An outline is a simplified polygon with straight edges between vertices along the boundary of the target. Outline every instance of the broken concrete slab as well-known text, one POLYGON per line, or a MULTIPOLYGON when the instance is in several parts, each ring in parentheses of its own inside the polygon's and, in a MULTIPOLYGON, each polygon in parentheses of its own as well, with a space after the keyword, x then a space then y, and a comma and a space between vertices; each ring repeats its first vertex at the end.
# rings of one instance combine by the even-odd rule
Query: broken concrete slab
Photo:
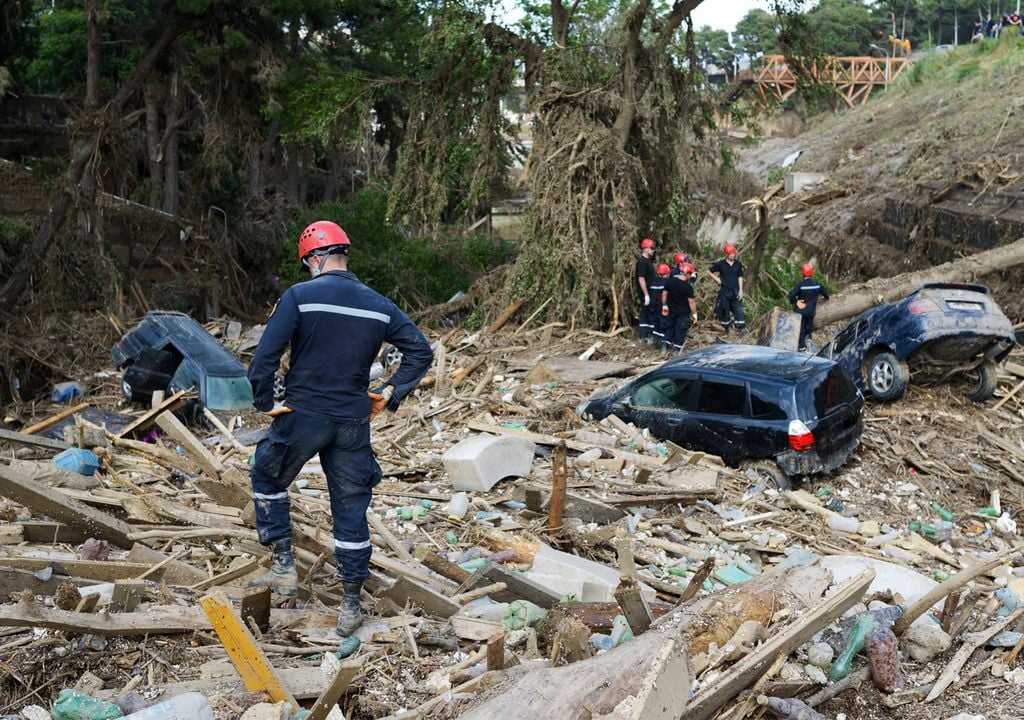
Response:
POLYGON ((822 183, 827 179, 827 175, 823 173, 807 172, 792 172, 785 175, 784 180, 784 189, 786 193, 794 193, 805 187, 822 183))
POLYGON ((525 477, 530 474, 535 446, 533 440, 507 435, 498 436, 479 434, 459 442, 443 455, 443 464, 456 491, 488 491, 501 479, 514 476, 525 477))
POLYGON ((869 588, 869 592, 882 592, 889 590, 902 596, 907 604, 911 604, 935 587, 938 583, 907 568, 891 563, 861 556, 845 555, 823 556, 818 564, 831 572, 835 583, 841 583, 868 568, 875 572, 875 576, 869 588))
MULTIPOLYGON (((618 571, 607 566, 542 545, 537 550, 531 570, 525 574, 529 579, 558 593, 575 595, 577 600, 585 602, 614 602, 614 591, 618 587, 620 576, 618 571)), ((657 593, 649 586, 641 584, 641 592, 648 601, 652 601, 657 593)))

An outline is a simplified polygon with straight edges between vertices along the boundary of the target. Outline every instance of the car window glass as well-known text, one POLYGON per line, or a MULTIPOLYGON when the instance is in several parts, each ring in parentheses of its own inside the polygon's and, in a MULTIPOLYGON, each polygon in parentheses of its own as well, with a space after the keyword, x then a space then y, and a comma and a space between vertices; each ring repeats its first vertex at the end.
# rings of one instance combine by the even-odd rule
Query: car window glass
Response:
POLYGON ((825 374, 821 375, 814 379, 815 384, 813 389, 814 405, 819 417, 823 417, 834 407, 850 402, 856 398, 857 390, 842 369, 838 367, 834 367, 825 374))
POLYGON ((759 388, 752 385, 750 389, 751 411, 751 418, 763 420, 778 420, 787 418, 785 411, 781 408, 778 389, 764 388, 759 388))
POLYGON ((742 385, 734 385, 705 380, 702 384, 696 408, 698 412, 713 414, 736 415, 743 415, 746 396, 746 388, 742 385))
POLYGON ((640 386, 633 392, 632 401, 634 407, 677 409, 685 409, 692 385, 693 380, 684 378, 660 378, 640 386))
POLYGON ((199 377, 198 373, 193 365, 190 361, 186 360, 181 363, 171 379, 170 388, 174 391, 178 391, 192 389, 199 389, 199 377))

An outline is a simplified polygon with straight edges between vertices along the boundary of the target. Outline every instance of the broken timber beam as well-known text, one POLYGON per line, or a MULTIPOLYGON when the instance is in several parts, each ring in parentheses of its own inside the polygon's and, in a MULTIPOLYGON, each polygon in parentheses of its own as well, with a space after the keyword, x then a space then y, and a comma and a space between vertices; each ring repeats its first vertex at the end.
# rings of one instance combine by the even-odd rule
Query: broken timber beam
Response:
POLYGON ((219 478, 224 471, 224 467, 220 460, 213 456, 205 446, 169 411, 164 411, 156 417, 155 421, 163 431, 180 445, 188 456, 194 460, 205 473, 215 478, 219 478))
POLYGON ((130 536, 134 529, 125 522, 74 499, 55 489, 31 479, 17 476, 8 466, 0 466, 0 495, 25 506, 36 512, 73 527, 79 528, 96 538, 104 539, 122 548, 130 548, 132 544, 130 536))
POLYGON ((84 402, 65 409, 58 413, 32 425, 22 430, 23 434, 31 436, 35 433, 46 429, 72 415, 89 407, 90 403, 84 402))
POLYGON ((166 411, 172 412, 178 409, 184 402, 189 391, 181 391, 173 395, 165 400, 156 407, 151 409, 116 434, 115 437, 119 439, 124 439, 133 433, 144 429, 153 423, 159 415, 166 411))
POLYGON ((0 440, 6 440, 19 443, 59 450, 67 449, 70 446, 65 442, 48 438, 35 436, 8 430, 0 429, 0 440))

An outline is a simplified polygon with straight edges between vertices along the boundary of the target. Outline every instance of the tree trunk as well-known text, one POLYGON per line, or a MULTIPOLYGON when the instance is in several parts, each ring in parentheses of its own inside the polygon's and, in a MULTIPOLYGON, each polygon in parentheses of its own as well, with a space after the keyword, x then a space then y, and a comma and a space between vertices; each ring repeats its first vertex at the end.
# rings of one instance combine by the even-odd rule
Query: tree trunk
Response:
POLYGON ((298 185, 299 163, 298 159, 299 153, 298 147, 289 144, 286 148, 286 191, 289 198, 293 203, 297 203, 299 190, 298 185))
POLYGON ((769 235, 769 230, 767 220, 767 210, 763 203, 754 206, 758 224, 754 239, 753 253, 746 276, 745 282, 751 293, 756 292, 757 286, 757 281, 763 261, 769 235))
POLYGON ((160 115, 159 104, 162 86, 156 79, 151 79, 146 85, 144 91, 144 98, 146 114, 146 136, 150 187, 149 192, 149 205, 153 208, 160 208, 162 204, 163 188, 163 166, 161 152, 160 115))
POLYGON ((1024 238, 1010 244, 945 263, 941 265, 886 278, 876 278, 848 289, 842 293, 838 293, 829 301, 820 305, 816 315, 816 326, 822 327, 830 323, 850 318, 879 304, 895 301, 905 296, 923 284, 931 282, 969 282, 993 272, 1006 270, 1024 263, 1024 238))
POLYGON ((168 134, 164 151, 164 197, 163 210, 173 215, 177 215, 180 208, 179 167, 179 131, 178 126, 184 104, 184 95, 179 74, 175 71, 170 84, 166 115, 166 130, 168 134))
MULTIPOLYGON (((73 141, 69 164, 62 183, 50 203, 50 209, 31 245, 25 248, 18 263, 0 292, 0 308, 12 308, 23 292, 34 265, 44 257, 65 220, 73 189, 79 186, 94 148, 95 138, 84 132, 73 141)), ((174 22, 168 25, 161 36, 149 48, 132 73, 123 83, 114 97, 101 113, 104 122, 96 122, 96 118, 85 118, 85 124, 94 123, 99 127, 117 125, 127 102, 138 90, 157 62, 162 59, 176 39, 187 30, 189 26, 174 22)))
POLYGON ((101 35, 98 22, 98 0, 85 0, 85 9, 87 36, 87 65, 85 110, 89 113, 95 112, 99 107, 100 96, 99 92, 100 82, 100 57, 101 35))

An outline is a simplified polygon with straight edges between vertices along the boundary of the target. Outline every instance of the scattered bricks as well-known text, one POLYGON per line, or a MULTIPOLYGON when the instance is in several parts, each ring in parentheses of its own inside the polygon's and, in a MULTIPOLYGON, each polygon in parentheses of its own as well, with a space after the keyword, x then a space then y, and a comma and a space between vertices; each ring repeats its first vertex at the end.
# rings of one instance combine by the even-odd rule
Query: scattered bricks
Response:
POLYGON ((532 441, 520 437, 480 434, 461 441, 442 456, 445 468, 456 491, 488 491, 501 479, 512 476, 525 477, 530 474, 535 445, 532 441))

